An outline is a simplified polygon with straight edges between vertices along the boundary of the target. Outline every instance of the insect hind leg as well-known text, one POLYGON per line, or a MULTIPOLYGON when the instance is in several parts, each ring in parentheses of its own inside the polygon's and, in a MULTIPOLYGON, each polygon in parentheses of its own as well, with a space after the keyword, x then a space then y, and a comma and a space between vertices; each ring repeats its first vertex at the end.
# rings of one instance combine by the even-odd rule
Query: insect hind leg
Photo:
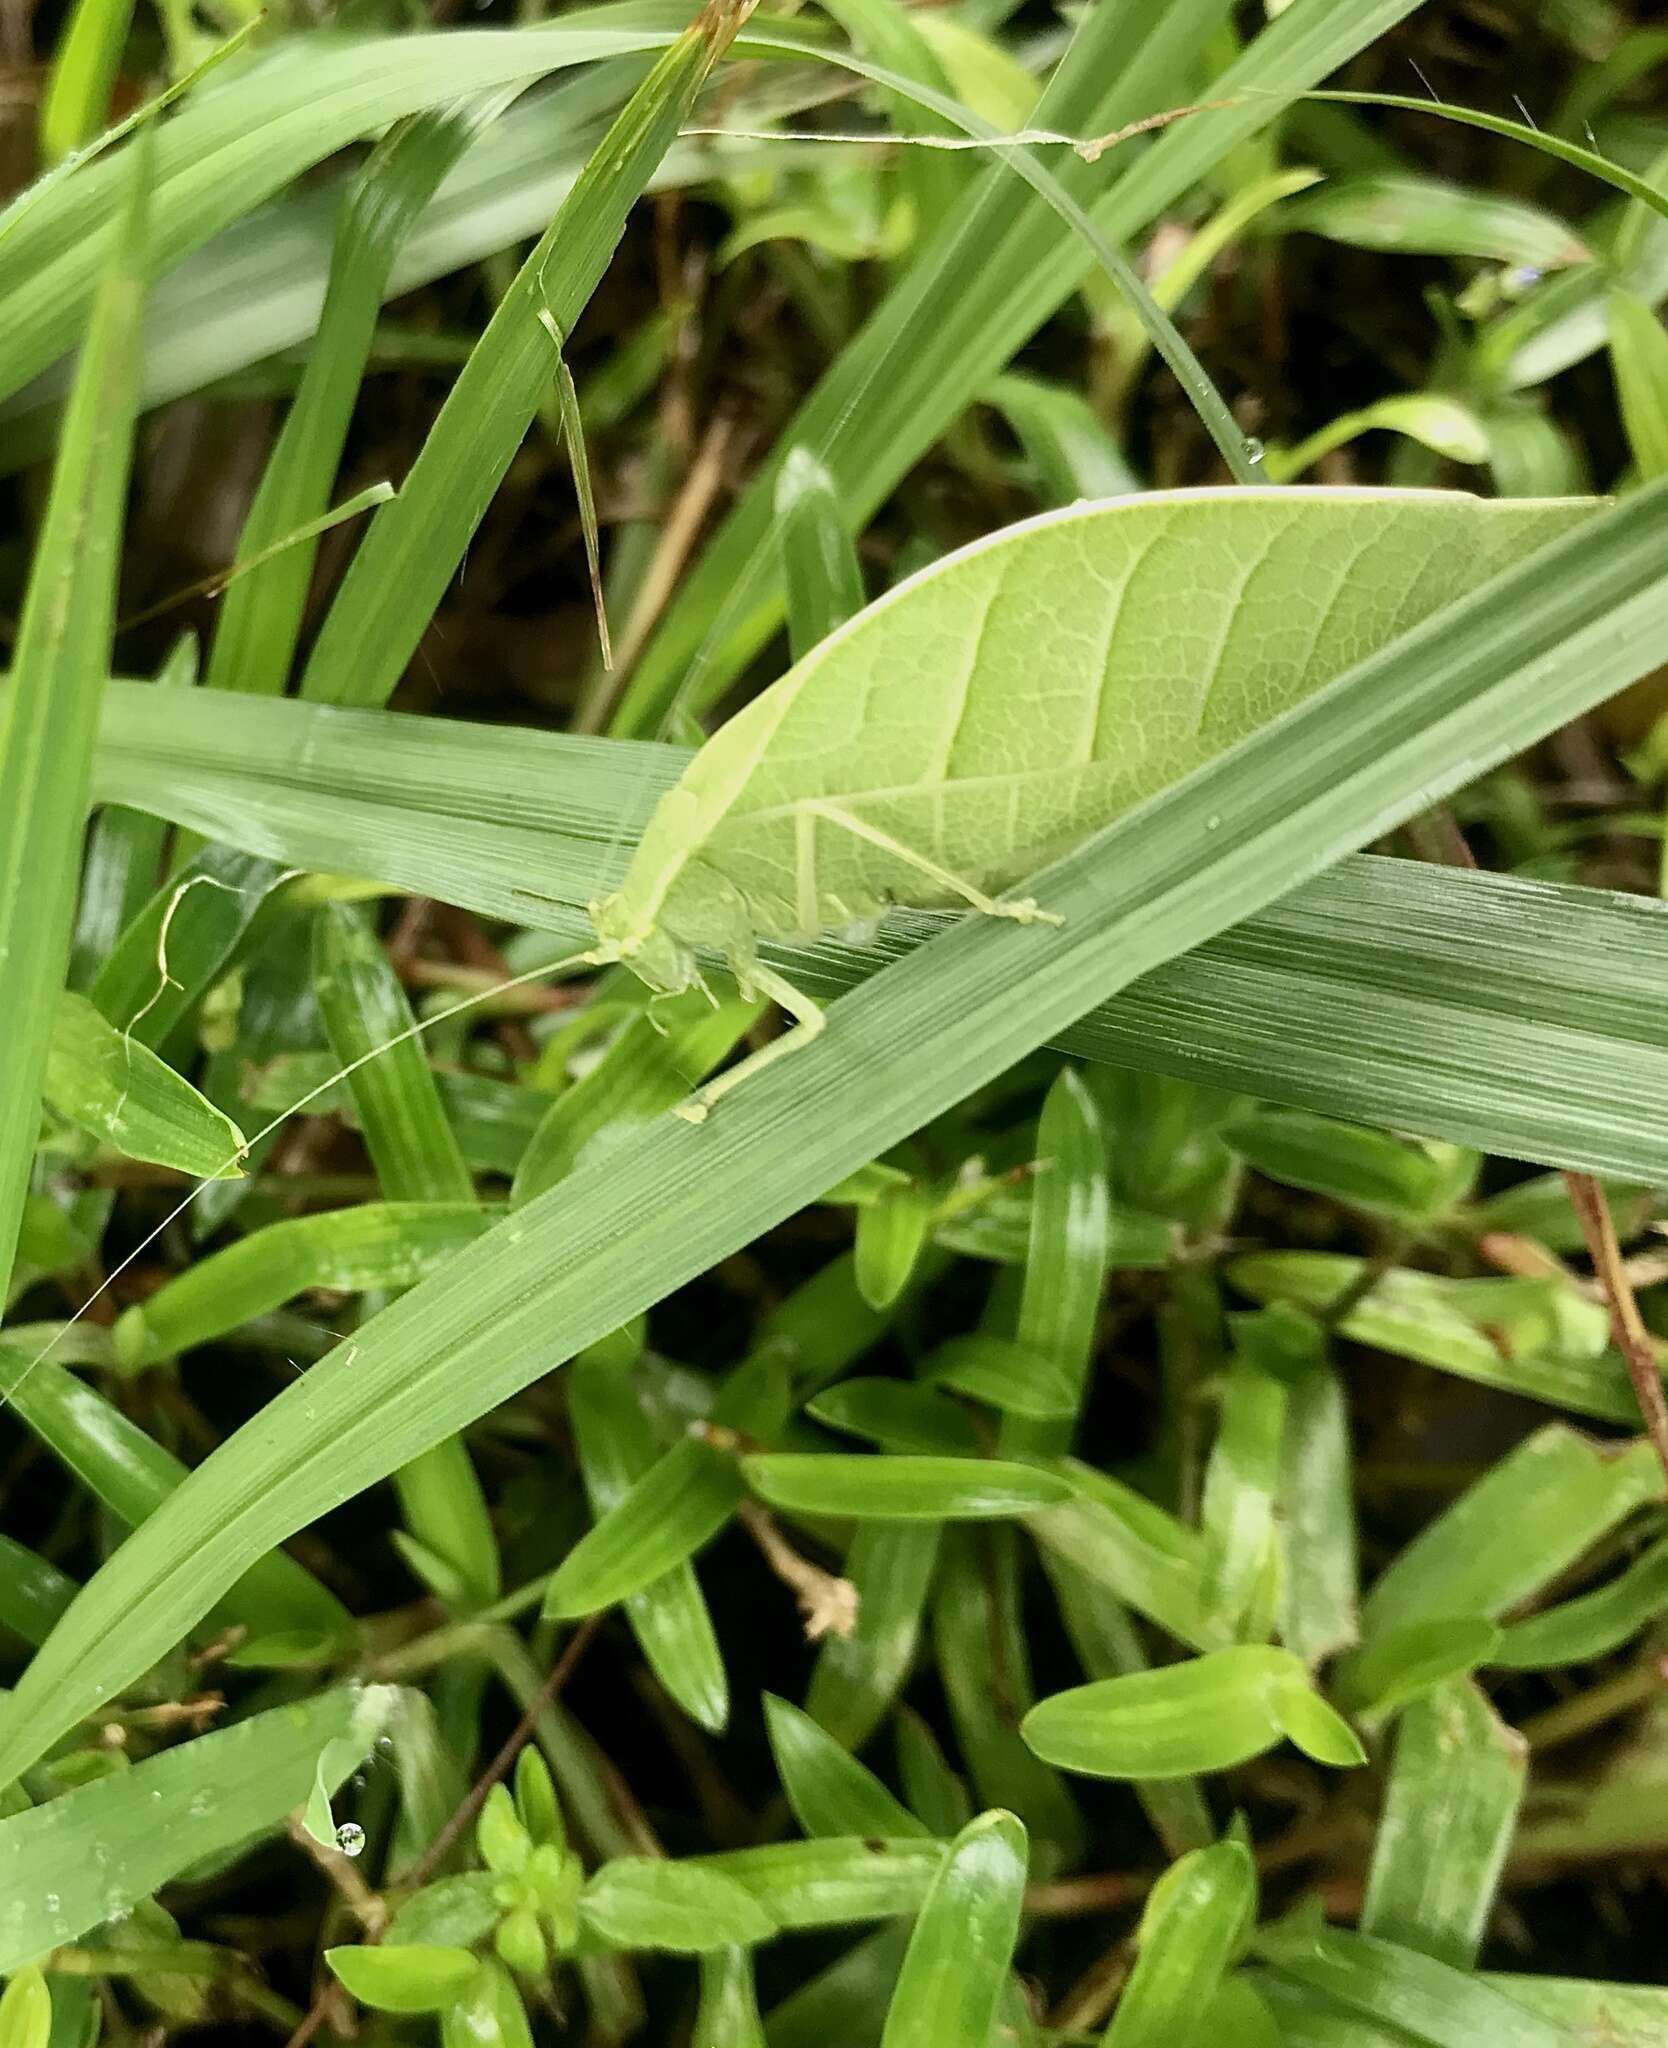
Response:
POLYGON ((752 988, 767 996, 794 1019, 791 1028, 704 1085, 675 1111, 681 1118, 694 1123, 704 1122, 713 1104, 747 1078, 814 1040, 825 1028, 826 1018, 816 1002, 771 969, 755 963, 750 968, 746 979, 752 988))
POLYGON ((1062 924, 1061 915, 1044 910, 1032 899, 997 899, 893 836, 838 805, 819 800, 806 803, 802 814, 836 825, 903 862, 958 897, 977 912, 1023 924, 1035 923, 1062 924))

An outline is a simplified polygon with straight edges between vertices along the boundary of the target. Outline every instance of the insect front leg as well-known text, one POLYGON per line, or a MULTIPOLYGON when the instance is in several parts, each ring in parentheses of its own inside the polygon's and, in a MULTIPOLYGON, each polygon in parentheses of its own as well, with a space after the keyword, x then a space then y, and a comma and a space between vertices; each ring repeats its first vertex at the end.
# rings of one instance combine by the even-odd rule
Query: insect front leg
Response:
POLYGON ((837 805, 815 799, 802 805, 799 817, 820 819, 842 828, 905 863, 982 914, 1024 923, 1062 924, 1060 915, 1044 910, 1031 899, 1005 900, 993 897, 890 834, 837 805))
POLYGON ((702 1123, 714 1103, 745 1079, 812 1041, 825 1028, 826 1018, 819 1004, 771 969, 755 964, 749 970, 747 980, 794 1019, 791 1028, 739 1063, 703 1085, 688 1101, 678 1106, 675 1113, 687 1121, 702 1123))

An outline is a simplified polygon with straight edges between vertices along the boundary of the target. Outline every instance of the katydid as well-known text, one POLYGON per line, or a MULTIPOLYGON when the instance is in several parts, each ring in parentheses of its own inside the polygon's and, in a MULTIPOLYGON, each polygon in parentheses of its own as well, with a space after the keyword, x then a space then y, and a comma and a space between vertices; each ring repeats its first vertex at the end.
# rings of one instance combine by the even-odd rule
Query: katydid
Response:
POLYGON ((757 955, 760 939, 806 939, 878 918, 890 907, 960 907, 1021 922, 1055 921, 1045 904, 1001 892, 1335 678, 1430 614, 1591 513, 1594 500, 1488 501, 1454 492, 1234 488, 1169 492, 1073 506, 1002 530, 921 571, 839 628, 713 735, 656 809, 619 891, 591 907, 599 961, 623 961, 654 991, 673 994, 700 983, 700 957, 716 958, 795 1019, 789 1031, 708 1084, 679 1112, 696 1120, 739 1079, 816 1034, 824 1024, 819 1006, 757 955))

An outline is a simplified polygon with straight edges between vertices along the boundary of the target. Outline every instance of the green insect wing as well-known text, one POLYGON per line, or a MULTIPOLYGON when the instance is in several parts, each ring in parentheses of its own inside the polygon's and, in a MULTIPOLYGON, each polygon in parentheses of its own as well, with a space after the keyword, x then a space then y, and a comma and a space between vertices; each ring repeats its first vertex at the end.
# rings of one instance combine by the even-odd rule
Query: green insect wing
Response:
POLYGON ((994 895, 1279 715, 1431 614, 1594 512, 1597 500, 1490 501, 1450 492, 1241 488, 1160 493, 1074 506, 1009 527, 919 572, 831 634, 710 739, 656 810, 619 892, 594 910, 602 955, 626 959, 653 988, 688 987, 698 953, 720 958, 815 1029, 815 1008, 755 961, 758 938, 808 938, 873 918, 890 906, 969 907, 1021 918, 1045 914, 994 895))

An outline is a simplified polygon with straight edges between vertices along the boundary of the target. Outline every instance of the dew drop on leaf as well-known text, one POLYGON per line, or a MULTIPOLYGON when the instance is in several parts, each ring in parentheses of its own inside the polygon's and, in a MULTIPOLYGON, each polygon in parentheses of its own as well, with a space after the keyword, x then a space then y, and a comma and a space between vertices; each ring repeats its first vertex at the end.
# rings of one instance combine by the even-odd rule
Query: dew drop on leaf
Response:
POLYGON ((357 1823, 349 1821, 338 1825, 335 1832, 335 1846, 342 1853, 350 1858, 357 1857, 363 1850, 366 1839, 364 1831, 357 1823))

